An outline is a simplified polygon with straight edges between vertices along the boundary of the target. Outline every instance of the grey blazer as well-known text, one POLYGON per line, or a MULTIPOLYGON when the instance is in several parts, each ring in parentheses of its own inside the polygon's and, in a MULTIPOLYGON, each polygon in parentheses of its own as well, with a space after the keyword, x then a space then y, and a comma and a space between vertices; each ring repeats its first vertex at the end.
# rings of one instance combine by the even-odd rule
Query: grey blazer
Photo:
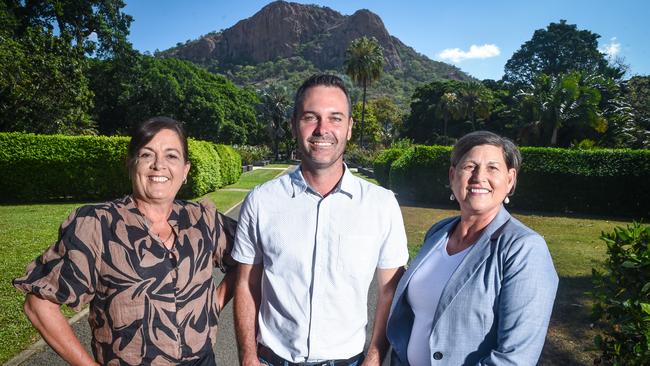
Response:
MULTIPOLYGON (((434 315, 432 332, 429 337, 431 365, 536 365, 543 346, 558 284, 558 277, 545 241, 541 236, 521 223, 501 207, 499 213, 485 229, 451 277, 443 291, 434 315)), ((429 229, 422 248, 399 282, 392 304, 387 326, 387 336, 393 349, 391 357, 391 365, 408 365, 407 351, 414 315, 406 297, 408 284, 414 273, 444 235, 456 226, 459 216, 440 221, 429 229)))

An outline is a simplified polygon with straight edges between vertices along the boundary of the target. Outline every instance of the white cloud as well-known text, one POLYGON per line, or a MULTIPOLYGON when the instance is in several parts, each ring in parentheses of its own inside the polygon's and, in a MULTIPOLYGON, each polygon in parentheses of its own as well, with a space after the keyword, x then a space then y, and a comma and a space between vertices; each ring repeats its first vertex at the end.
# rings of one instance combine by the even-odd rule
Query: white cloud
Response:
POLYGON ((619 54, 621 50, 621 44, 618 42, 616 37, 612 37, 614 38, 611 38, 609 43, 604 45, 605 46, 600 47, 600 51, 606 54, 611 57, 615 56, 619 54))
POLYGON ((500 49, 496 45, 492 44, 485 44, 480 46, 476 45, 471 45, 468 51, 464 51, 458 48, 454 48, 446 49, 440 52, 438 56, 440 59, 447 60, 457 63, 467 59, 482 59, 494 57, 500 55, 500 49))

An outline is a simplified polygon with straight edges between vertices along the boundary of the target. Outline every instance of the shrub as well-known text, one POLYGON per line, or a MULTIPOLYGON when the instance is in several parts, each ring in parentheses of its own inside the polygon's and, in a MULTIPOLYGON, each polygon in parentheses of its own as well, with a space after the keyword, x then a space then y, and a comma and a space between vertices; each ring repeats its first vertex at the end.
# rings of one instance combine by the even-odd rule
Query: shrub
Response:
POLYGON ((391 148, 383 151, 378 155, 373 164, 374 174, 375 179, 384 187, 389 188, 389 175, 391 164, 400 157, 407 150, 400 148, 391 148))
POLYGON ((227 145, 213 144, 221 160, 221 177, 224 185, 232 184, 237 182, 242 172, 242 160, 240 155, 230 146, 227 145))
MULTIPOLYGON (((523 162, 519 173, 516 194, 511 198, 509 207, 560 212, 573 212, 592 213, 636 217, 650 217, 650 193, 644 183, 650 181, 650 150, 572 150, 568 149, 521 147, 523 162)), ((450 192, 448 188, 448 175, 450 147, 416 145, 407 151, 398 159, 392 163, 389 175, 390 188, 408 197, 438 204, 446 202, 450 192)))
POLYGON ((444 146, 426 146, 416 145, 409 149, 396 160, 391 165, 389 176, 389 187, 404 198, 412 200, 416 200, 424 202, 448 202, 449 193, 448 174, 449 163, 451 148, 444 146))
POLYGON ((270 148, 264 145, 255 146, 245 145, 241 145, 234 148, 241 157, 242 163, 244 165, 250 165, 255 162, 259 162, 265 160, 265 158, 272 154, 270 148))
POLYGON ((348 144, 346 148, 345 155, 345 159, 346 163, 352 166, 361 167, 369 167, 373 166, 373 162, 380 152, 379 150, 370 149, 366 148, 362 148, 355 144, 348 144))
POLYGON ((639 222, 625 228, 616 228, 614 232, 602 235, 601 239, 606 242, 608 257, 605 263, 605 274, 592 269, 594 288, 592 295, 594 299, 593 314, 596 319, 601 320, 599 324, 602 334, 596 337, 595 342, 601 353, 597 361, 606 365, 650 365, 650 226, 642 226, 639 222))
POLYGON ((215 148, 215 145, 209 142, 191 139, 188 139, 189 156, 192 166, 186 183, 182 188, 178 195, 183 198, 196 197, 214 191, 224 185, 222 180, 221 171, 222 162, 220 157, 215 148))
MULTIPOLYGON (((27 202, 57 200, 98 200, 113 199, 131 192, 131 185, 124 162, 129 139, 128 137, 84 136, 40 135, 16 133, 0 133, 0 170, 6 178, 4 182, 0 202, 27 202)), ((239 155, 229 146, 213 144, 209 142, 189 139, 189 157, 193 164, 188 177, 188 183, 179 194, 182 197, 196 197, 215 190, 226 184, 234 183, 241 175, 241 161, 239 155)))

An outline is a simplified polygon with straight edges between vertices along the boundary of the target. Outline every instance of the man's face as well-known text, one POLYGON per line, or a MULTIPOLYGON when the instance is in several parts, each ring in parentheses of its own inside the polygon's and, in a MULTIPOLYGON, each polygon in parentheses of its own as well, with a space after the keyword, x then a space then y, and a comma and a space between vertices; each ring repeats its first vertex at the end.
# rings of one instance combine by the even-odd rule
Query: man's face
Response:
POLYGON ((345 93, 337 87, 323 86, 315 86, 306 91, 302 105, 298 107, 298 113, 292 121, 292 132, 297 141, 304 169, 322 170, 342 163, 343 155, 347 141, 351 138, 353 121, 348 114, 349 108, 345 93))

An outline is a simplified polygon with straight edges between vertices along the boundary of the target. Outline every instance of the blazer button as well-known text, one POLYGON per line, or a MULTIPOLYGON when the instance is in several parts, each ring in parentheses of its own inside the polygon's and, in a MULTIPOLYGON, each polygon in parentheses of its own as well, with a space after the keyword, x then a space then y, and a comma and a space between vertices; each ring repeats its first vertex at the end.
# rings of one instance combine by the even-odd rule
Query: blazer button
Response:
POLYGON ((436 360, 441 360, 443 358, 443 354, 440 352, 436 352, 433 354, 433 358, 436 360))

